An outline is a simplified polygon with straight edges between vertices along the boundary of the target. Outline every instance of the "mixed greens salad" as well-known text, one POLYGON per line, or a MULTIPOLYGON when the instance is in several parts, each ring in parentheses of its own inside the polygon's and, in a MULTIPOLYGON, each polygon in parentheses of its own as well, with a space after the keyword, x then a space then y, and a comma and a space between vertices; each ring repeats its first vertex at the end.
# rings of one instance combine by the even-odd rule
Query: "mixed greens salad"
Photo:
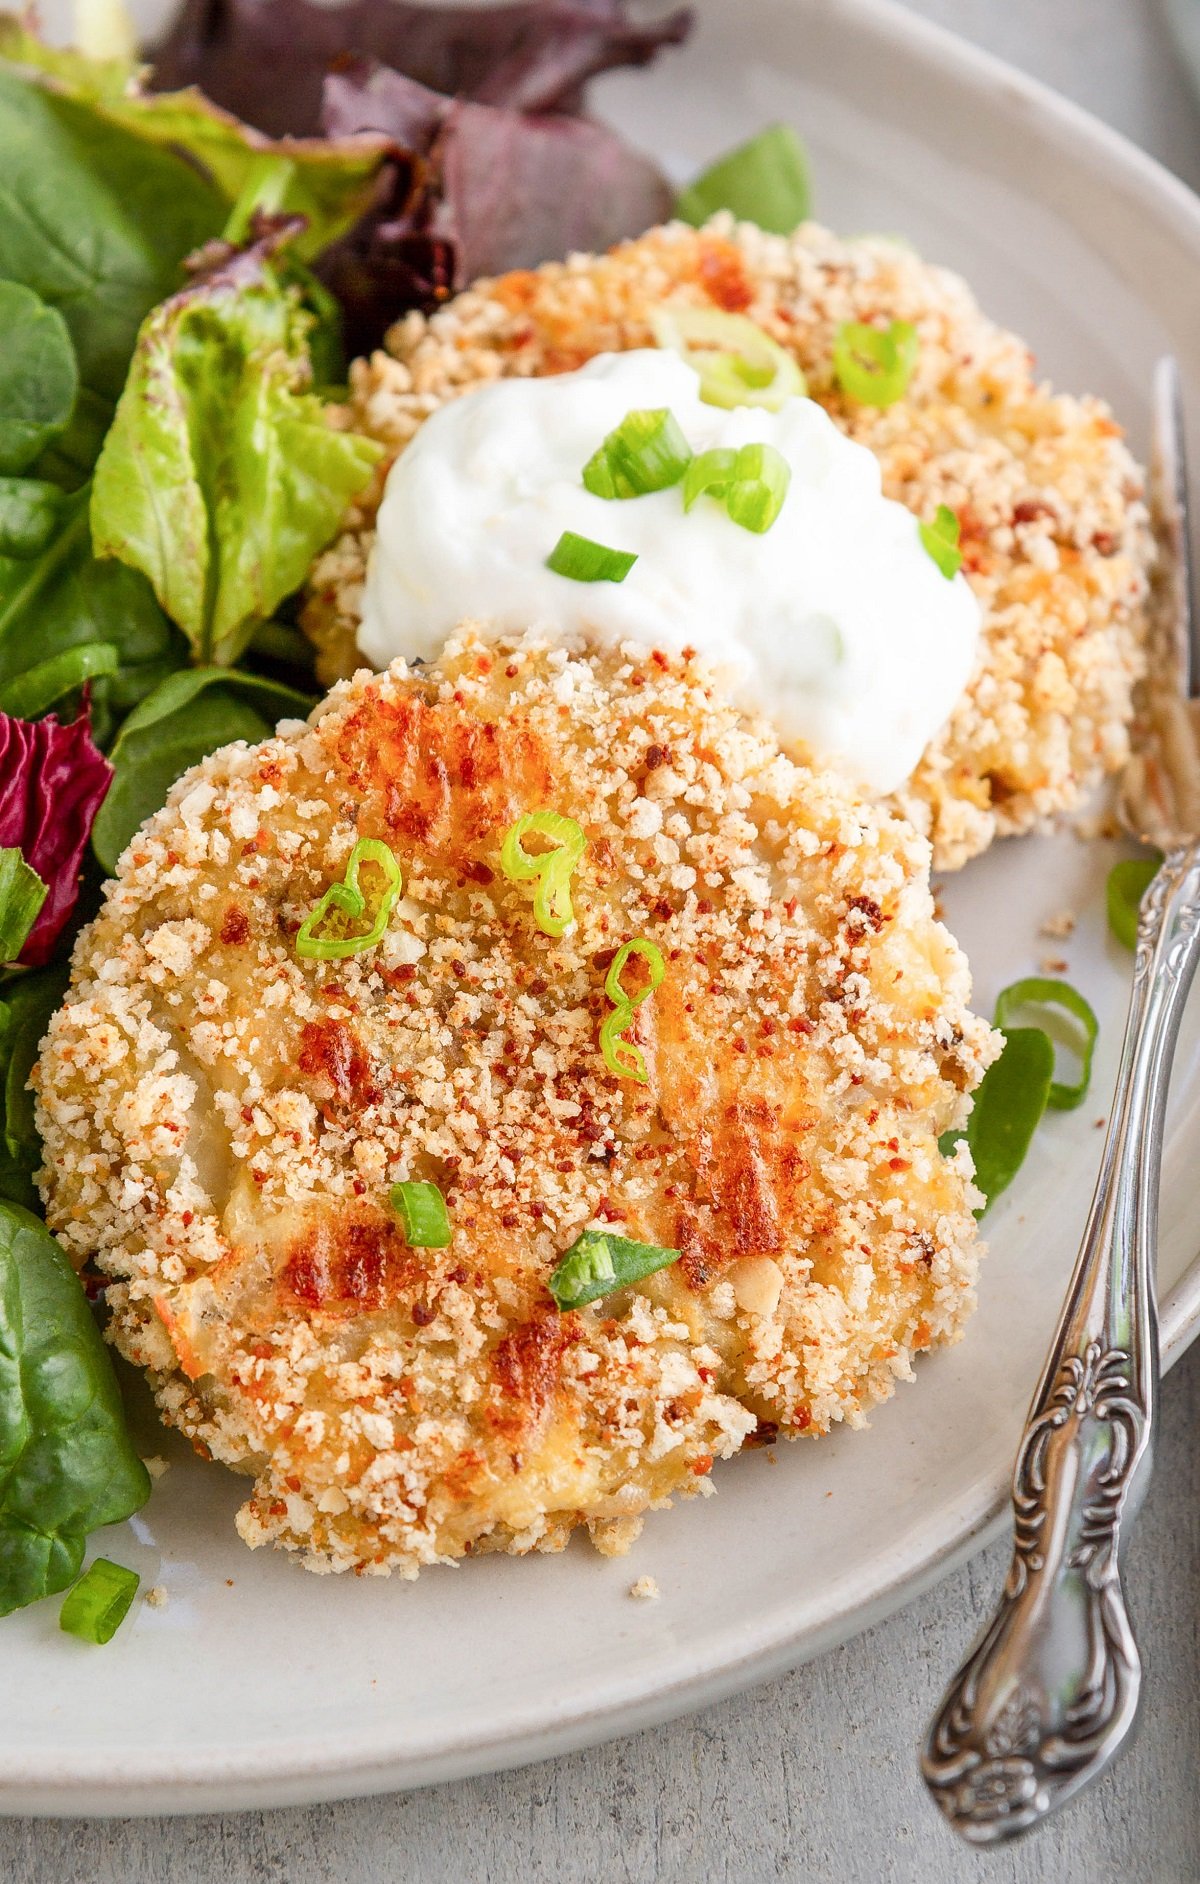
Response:
MULTIPOLYGON (((79 16, 84 51, 49 48, 22 19, 0 14, 0 806, 0 1615, 74 1584, 61 1624, 89 1641, 108 1641, 138 1587, 132 1573, 99 1559, 77 1584, 88 1532, 136 1511, 151 1487, 126 1431, 118 1386, 84 1288, 37 1216, 40 1148, 27 1081, 49 1019, 64 993, 70 944, 127 842, 185 769, 230 740, 262 740, 281 717, 306 715, 315 695, 307 643, 295 624, 296 593, 353 499, 377 476, 381 447, 328 422, 351 354, 372 346, 406 308, 428 309, 475 275, 611 244, 675 213, 699 224, 721 206, 785 234, 808 213, 808 167, 794 133, 775 126, 704 173, 677 200, 653 163, 582 112, 585 82, 611 67, 642 63, 687 36, 686 8, 648 27, 630 21, 624 0, 531 0, 486 11, 357 0, 335 10, 303 0, 190 0, 150 68, 137 63, 129 30, 106 2, 102 14, 79 16)), ((1040 1027, 1012 1027, 1008 1049, 981 1086, 967 1135, 988 1197, 1011 1180, 1045 1105, 1077 1105, 1085 1090, 1096 1019, 1064 983, 1007 990, 997 1022, 1054 1003, 1080 1032, 1084 1068, 1073 1087, 1053 1082, 1054 1048, 1040 1027)), ((845 369, 885 378, 906 336, 866 332, 876 351, 845 369)), ((1126 932, 1146 877, 1127 877, 1111 892, 1114 926, 1126 932)), ((560 1279, 571 1300, 590 1300, 591 1271, 560 1279)), ((931 555, 956 553, 932 525, 931 555)))

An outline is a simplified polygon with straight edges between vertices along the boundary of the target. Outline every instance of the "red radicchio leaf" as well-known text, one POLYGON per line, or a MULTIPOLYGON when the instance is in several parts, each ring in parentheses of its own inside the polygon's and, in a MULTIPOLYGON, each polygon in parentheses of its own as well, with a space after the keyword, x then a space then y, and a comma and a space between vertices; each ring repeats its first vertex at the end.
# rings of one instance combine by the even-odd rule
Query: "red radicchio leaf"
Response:
POLYGON ((371 129, 416 149, 426 160, 426 187, 398 214, 371 216, 322 259, 320 272, 343 306, 351 350, 365 351, 405 305, 424 305, 478 277, 561 257, 574 250, 599 251, 666 218, 672 194, 655 165, 600 125, 587 119, 532 114, 444 97, 389 68, 357 65, 326 80, 324 118, 331 136, 371 129))
POLYGON ((87 706, 71 724, 63 726, 53 714, 33 723, 0 712, 0 847, 16 847, 46 884, 49 892, 19 958, 27 966, 41 966, 52 958, 57 940, 75 908, 82 860, 95 817, 112 779, 114 770, 92 740, 87 706))
POLYGON ((154 89, 199 84, 213 101, 274 136, 311 134, 319 128, 322 81, 349 53, 393 67, 435 92, 519 110, 577 113, 585 81, 608 69, 647 63, 662 47, 683 41, 691 27, 691 11, 680 7, 658 22, 639 26, 627 18, 627 0, 523 0, 488 8, 407 4, 402 0, 354 0, 334 8, 307 0, 187 0, 172 29, 154 55, 154 89))

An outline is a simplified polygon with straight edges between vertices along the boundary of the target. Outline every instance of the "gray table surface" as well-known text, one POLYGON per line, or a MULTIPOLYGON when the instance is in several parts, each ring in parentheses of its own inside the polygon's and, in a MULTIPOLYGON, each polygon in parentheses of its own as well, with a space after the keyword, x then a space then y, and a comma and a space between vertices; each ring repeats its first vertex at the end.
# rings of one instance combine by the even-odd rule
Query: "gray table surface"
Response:
MULTIPOLYGON (((398 1884, 764 1884, 773 1878, 811 1884, 952 1884, 984 1877, 992 1884, 1191 1884, 1200 1877, 1200 1447, 1200 1346, 1181 1362, 1167 1384, 1158 1469, 1129 1565, 1136 1619, 1149 1667, 1149 1704, 1140 1738, 1115 1772, 1027 1845, 976 1857, 944 1830, 916 1780, 916 1738, 960 1650, 992 1602, 1004 1569, 1005 1547, 994 1547, 889 1622, 780 1681, 668 1726, 590 1751, 512 1772, 410 1794, 311 1808, 174 1821, 0 1821, 0 1878, 7 1884, 398 1884)), ((912 0, 917 10, 992 49, 1078 99, 1200 186, 1200 121, 1173 63, 1156 0, 912 0)))

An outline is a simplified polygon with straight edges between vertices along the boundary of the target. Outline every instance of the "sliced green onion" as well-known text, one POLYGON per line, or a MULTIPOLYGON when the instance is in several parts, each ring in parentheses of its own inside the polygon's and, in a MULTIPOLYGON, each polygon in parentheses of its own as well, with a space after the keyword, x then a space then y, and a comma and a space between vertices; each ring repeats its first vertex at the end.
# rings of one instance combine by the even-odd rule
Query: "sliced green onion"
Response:
POLYGON ((681 480, 692 458, 692 452, 674 414, 668 408, 631 410, 617 428, 610 432, 583 470, 583 485, 595 495, 608 498, 633 497, 672 487, 681 480))
POLYGON ((661 1270, 679 1259, 679 1250, 637 1242, 602 1231, 588 1229, 581 1234, 566 1252, 547 1283, 560 1310, 578 1308, 661 1270))
POLYGON ((802 142, 788 125, 775 124, 713 163, 679 195, 674 212, 677 218, 699 227, 720 209, 728 209, 740 220, 749 221, 770 232, 788 236, 809 213, 810 193, 807 157, 802 142))
POLYGON ((18 848, 0 847, 0 964, 15 962, 31 931, 48 893, 48 886, 26 861, 18 848))
POLYGON ((657 346, 677 352, 699 375, 701 399, 724 410, 744 405, 778 411, 790 397, 803 396, 807 388, 803 375, 793 356, 746 316, 709 308, 663 307, 650 318, 657 346))
POLYGON ((755 533, 765 533, 776 521, 785 500, 791 477, 790 467, 780 452, 770 444, 748 444, 738 450, 725 497, 728 513, 735 523, 755 533))
POLYGON ((1069 1015, 1082 1032, 1082 1041, 1072 1043, 1080 1058, 1080 1072, 1078 1080, 1072 1083, 1055 1081, 1050 1085, 1047 1102, 1053 1109, 1075 1109, 1085 1097, 1090 1083, 1093 1054, 1099 1031, 1098 1019, 1086 998, 1068 983, 1056 978, 1034 976, 1021 979, 1004 989, 997 998, 993 1023, 1007 1035, 1009 1018, 1021 1010, 1033 1008, 1059 1008, 1069 1015))
POLYGON ((354 844, 342 882, 331 885, 302 924, 296 939, 296 954, 307 959, 343 959, 372 948, 382 940, 392 910, 402 887, 402 871, 389 845, 377 839, 360 839, 354 844), (379 891, 369 928, 354 933, 348 925, 360 922, 367 912, 367 900, 359 883, 360 869, 367 864, 375 866, 384 876, 383 888, 379 891))
POLYGON ((400 1218, 406 1241, 412 1248, 445 1248, 452 1242, 452 1231, 445 1201, 437 1185, 428 1181, 404 1180, 392 1185, 389 1195, 390 1206, 400 1218))
POLYGON ((896 403, 907 391, 919 356, 919 340, 915 327, 907 321, 893 321, 886 330, 868 323, 845 322, 836 331, 833 346, 833 370, 839 385, 846 394, 860 404, 883 408, 896 403))
POLYGON ((921 522, 918 526, 918 533, 922 545, 945 578, 952 580, 961 567, 963 559, 958 547, 960 532, 959 518, 947 505, 940 504, 932 523, 921 522))
POLYGON ((588 843, 582 828, 573 819, 551 811, 541 811, 524 815, 504 834, 499 861, 504 875, 512 881, 539 879, 534 899, 534 917, 540 930, 551 937, 560 938, 574 918, 570 881, 588 843), (527 834, 547 838, 552 848, 531 855, 523 845, 527 834))
POLYGON ((976 1092, 966 1132, 944 1134, 939 1146, 946 1156, 964 1135, 973 1155, 976 1184, 986 1198, 985 1209, 1009 1186, 1023 1162, 1034 1134, 1048 1104, 1054 1069, 1054 1047, 1041 1028, 1015 1028, 1006 1034, 1002 1055, 988 1068, 976 1092))
POLYGON ((570 531, 564 531, 554 549, 546 560, 546 566, 556 573, 576 581, 586 582, 607 581, 618 583, 623 581, 637 560, 637 554, 613 549, 570 531))
POLYGON ((618 1077, 630 1078, 644 1084, 649 1082, 644 1057, 636 1043, 625 1040, 623 1036, 634 1018, 635 1011, 661 984, 665 975, 665 964, 661 952, 655 944, 643 938, 634 938, 620 946, 609 968, 605 982, 605 993, 614 1010, 602 1022, 599 1039, 602 1053, 607 1068, 618 1077), (648 983, 631 996, 623 986, 622 975, 627 963, 636 954, 646 959, 649 972, 648 983))
POLYGON ((60 1613, 60 1627, 65 1631, 96 1645, 106 1644, 112 1637, 128 1612, 141 1580, 136 1573, 107 1559, 97 1558, 65 1597, 60 1613))
POLYGON ((1106 893, 1108 924, 1115 938, 1130 950, 1135 949, 1142 897, 1162 865, 1162 853, 1156 851, 1152 857, 1123 860, 1114 865, 1107 878, 1106 893))
POLYGON ((719 447, 707 450, 695 456, 689 465, 684 479, 683 502, 685 512, 690 510, 701 495, 706 493, 719 500, 724 499, 738 456, 736 449, 719 447))
POLYGON ((607 500, 631 498, 639 494, 613 464, 610 459, 605 440, 585 465, 582 475, 583 486, 592 494, 607 500))

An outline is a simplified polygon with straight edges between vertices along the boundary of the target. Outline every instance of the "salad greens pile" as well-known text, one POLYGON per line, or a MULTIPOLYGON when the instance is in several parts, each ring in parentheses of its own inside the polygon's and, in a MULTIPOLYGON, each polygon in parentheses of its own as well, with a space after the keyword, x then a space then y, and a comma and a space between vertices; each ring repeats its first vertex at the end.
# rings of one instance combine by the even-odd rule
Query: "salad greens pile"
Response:
MULTIPOLYGON (((100 58, 44 45, 26 19, 0 13, 0 770, 0 1614, 74 1582, 90 1530, 130 1515, 148 1496, 149 1480, 128 1439, 112 1366, 79 1280, 36 1215, 40 1148, 28 1078, 66 980, 70 940, 129 839, 187 767, 234 738, 255 742, 313 705, 311 656, 293 621, 298 589, 352 502, 375 478, 381 447, 330 423, 326 409, 346 380, 345 345, 370 346, 407 307, 428 308, 484 265, 505 268, 632 235, 670 210, 670 191, 652 163, 582 115, 582 87, 594 72, 646 60, 687 33, 685 11, 655 26, 633 26, 623 0, 507 5, 486 16, 360 0, 334 14, 300 0, 186 9, 153 71, 115 49, 100 58), (586 189, 564 188, 564 163, 586 178, 586 189)), ((131 1573, 101 1564, 100 1585, 78 1584, 62 1623, 90 1641, 108 1640, 137 1586, 131 1573)))

